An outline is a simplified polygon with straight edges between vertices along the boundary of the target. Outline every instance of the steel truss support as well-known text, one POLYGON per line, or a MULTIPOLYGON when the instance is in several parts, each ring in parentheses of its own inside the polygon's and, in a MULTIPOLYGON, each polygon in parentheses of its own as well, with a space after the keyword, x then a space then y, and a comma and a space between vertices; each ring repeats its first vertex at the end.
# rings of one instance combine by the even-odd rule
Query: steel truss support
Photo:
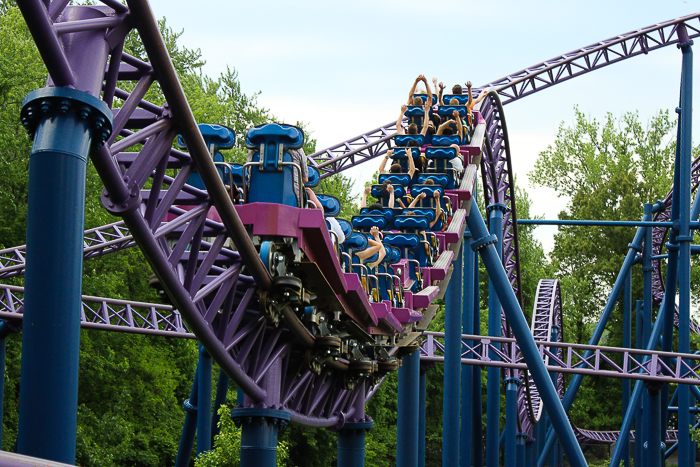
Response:
POLYGON ((365 447, 366 433, 373 429, 374 423, 369 417, 365 415, 365 386, 367 383, 363 379, 358 385, 360 385, 359 394, 353 405, 355 409, 352 420, 348 420, 338 433, 338 467, 364 467, 365 461, 365 447))
POLYGON ((472 199, 472 205, 467 220, 468 227, 475 239, 472 244, 479 252, 491 279, 511 328, 517 342, 554 427, 562 443, 566 455, 571 466, 576 467, 583 467, 587 465, 580 447, 564 410, 537 348, 514 292, 503 267, 496 249, 491 239, 496 240, 487 230, 475 201, 472 199))
MULTIPOLYGON (((231 416, 237 426, 241 426, 241 467, 277 467, 277 447, 278 433, 286 428, 290 419, 290 412, 269 408, 255 407, 253 402, 246 394, 245 399, 245 407, 233 409, 231 416)), ((262 384, 268 395, 265 402, 270 407, 280 406, 280 399, 282 368, 281 360, 276 360, 263 378, 262 384)))

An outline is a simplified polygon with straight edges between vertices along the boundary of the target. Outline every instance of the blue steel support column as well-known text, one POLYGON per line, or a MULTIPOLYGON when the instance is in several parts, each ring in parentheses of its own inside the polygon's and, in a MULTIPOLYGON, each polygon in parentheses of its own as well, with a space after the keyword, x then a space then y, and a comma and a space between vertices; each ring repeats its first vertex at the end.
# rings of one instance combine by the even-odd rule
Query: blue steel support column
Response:
MULTIPOLYGON (((678 283, 678 255, 679 247, 676 239, 678 234, 677 230, 673 228, 669 230, 669 240, 666 246, 668 251, 667 272, 665 297, 672 297, 672 299, 664 301, 666 309, 664 314, 663 331, 664 339, 662 343, 662 350, 668 352, 673 351, 673 336, 675 325, 675 316, 676 294, 678 283)), ((680 170, 674 170, 674 181, 672 198, 671 221, 679 221, 679 208, 680 170)), ((662 404, 662 423, 668 426, 668 413, 666 404, 662 404)), ((670 384, 665 384, 661 394, 661 400, 667 401, 670 390, 670 384)), ((681 141, 681 134, 680 115, 677 131, 677 141, 681 141)), ((676 144, 676 160, 680 162, 680 144, 676 144)), ((672 397, 676 400, 675 404, 677 405, 677 389, 672 397)), ((700 203, 693 206, 693 213, 696 207, 700 207, 700 203)), ((670 364, 670 359, 666 359, 665 363, 670 364)), ((679 114, 681 109, 676 109, 679 114)), ((697 194, 700 195, 700 189, 697 194)))
POLYGON ((397 428, 397 467, 417 467, 418 461, 418 434, 419 416, 418 412, 419 404, 419 391, 420 367, 419 352, 413 352, 403 358, 398 377, 397 428))
MULTIPOLYGON (((687 32, 685 26, 681 25, 678 30, 680 46, 682 53, 681 101, 681 141, 680 161, 677 166, 680 171, 679 215, 680 225, 678 238, 679 248, 679 353, 690 353, 690 343, 690 249, 693 236, 689 228, 690 216, 690 211, 692 147, 692 89, 693 69, 692 41, 688 41, 687 32)), ((691 419, 689 411, 690 401, 689 389, 685 384, 679 387, 678 410, 679 467, 689 467, 695 465, 695 443, 690 440, 690 429, 691 419)))
MULTIPOLYGON (((486 440, 486 467, 499 467, 499 447, 498 443, 500 435, 500 405, 501 369, 496 367, 488 367, 487 372, 487 417, 486 440)), ((493 282, 489 279, 489 304, 488 335, 496 337, 501 336, 501 305, 493 282)), ((506 206, 501 204, 492 204, 487 207, 487 212, 489 216, 489 227, 491 234, 496 236, 496 251, 499 257, 502 258, 502 242, 503 216, 506 206)), ((498 360, 498 356, 492 351, 489 357, 494 360, 498 360)), ((500 349, 500 344, 494 345, 500 349)))
POLYGON ((537 445, 536 441, 532 437, 528 437, 526 444, 526 464, 525 462, 526 467, 535 467, 537 460, 537 445))
POLYGON ((452 264, 453 270, 445 298, 445 341, 444 364, 443 403, 443 434, 442 465, 458 466, 460 462, 460 395, 461 349, 462 293, 462 254, 461 249, 452 264))
POLYGON ((267 396, 264 402, 265 408, 252 406, 248 397, 244 398, 246 407, 233 409, 231 416, 236 425, 242 427, 241 440, 240 463, 241 467, 276 467, 276 462, 278 431, 286 429, 290 418, 289 412, 266 407, 280 406, 280 396, 282 363, 279 358, 272 365, 261 381, 261 385, 265 389, 267 396))
POLYGON ((365 447, 366 433, 371 430, 374 424, 371 418, 365 415, 365 380, 363 379, 359 384, 358 395, 353 405, 354 409, 353 418, 349 420, 338 432, 338 467, 364 467, 365 459, 365 447))
POLYGON ((198 392, 198 381, 199 369, 196 370, 189 399, 185 400, 183 406, 186 413, 185 420, 183 427, 177 455, 175 463, 175 467, 185 467, 189 466, 192 449, 194 444, 197 422, 197 406, 192 404, 197 404, 198 392))
POLYGON ((199 354, 198 373, 198 377, 197 382, 198 386, 197 411, 197 455, 210 450, 212 441, 211 432, 212 414, 211 410, 212 380, 212 361, 211 357, 204 347, 200 346, 199 354))
MULTIPOLYGON (((473 369, 471 365, 461 365, 461 376, 462 380, 461 387, 461 444, 460 449, 461 453, 460 462, 460 467, 470 467, 472 458, 473 414, 473 369)), ((467 246, 471 237, 469 230, 465 228, 464 237, 464 243, 462 249, 464 278, 463 276, 462 332, 469 335, 473 334, 474 324, 474 294, 475 290, 474 273, 474 252, 467 246)))
POLYGON ((223 370, 220 369, 215 400, 211 427, 212 439, 212 446, 213 444, 213 438, 220 432, 219 424, 220 418, 219 411, 222 405, 226 404, 226 401, 230 380, 223 370))
MULTIPOLYGON (((645 461, 643 447, 643 441, 645 437, 644 432, 644 425, 642 421, 642 412, 643 408, 641 402, 635 411, 635 465, 642 467, 645 461)), ((643 305, 643 301, 637 299, 636 304, 636 349, 645 349, 645 344, 643 336, 644 322, 643 305)), ((636 359, 642 360, 641 356, 638 354, 636 359)))
MULTIPOLYGON (((536 426, 535 454, 538 460, 544 449, 545 445, 547 430, 548 429, 547 422, 546 412, 544 412, 536 426)), ((535 461, 535 465, 537 465, 537 461, 535 461)))
POLYGON ((568 419, 537 348, 514 292, 507 277, 496 248, 492 245, 498 240, 493 235, 489 235, 476 203, 472 199, 472 205, 467 220, 467 224, 474 238, 471 245, 474 250, 478 250, 481 256, 510 325, 516 340, 556 432, 561 442, 569 463, 573 467, 583 467, 587 465, 584 457, 568 419))
MULTIPOLYGON (((483 425, 482 388, 481 367, 473 365, 472 392, 473 397, 472 428, 473 432, 472 443, 472 467, 483 467, 484 460, 483 455, 484 446, 483 439, 483 425)), ((481 335, 480 301, 479 258, 475 253, 474 258, 474 320, 473 329, 475 335, 481 335)))
POLYGON ((650 467, 662 467, 663 463, 662 448, 662 444, 661 401, 659 395, 661 384, 657 382, 649 381, 645 381, 645 385, 649 393, 649 404, 646 408, 645 419, 647 419, 649 424, 649 428, 646 433, 647 437, 645 456, 647 458, 646 465, 650 467))
MULTIPOLYGON (((631 348, 631 314, 632 292, 632 276, 630 270, 625 279, 623 297, 623 348, 631 348)), ((629 407, 630 389, 630 382, 627 378, 622 380, 622 411, 623 417, 629 407)), ((630 460, 630 444, 628 440, 623 447, 622 455, 622 459, 625 467, 631 467, 630 460)))
POLYGON ((514 465, 517 467, 526 467, 526 444, 528 435, 523 433, 517 433, 516 446, 516 461, 514 465))
POLYGON ((6 339, 11 333, 18 332, 18 329, 11 325, 6 321, 0 321, 0 447, 2 443, 2 433, 4 405, 4 382, 5 378, 6 344, 6 339))
MULTIPOLYGON (((112 113, 106 104, 90 93, 66 88, 43 88, 29 94, 23 103, 22 122, 34 138, 29 167, 26 274, 20 386, 18 453, 70 464, 74 463, 76 446, 78 378, 86 165, 91 148, 101 145, 111 124, 112 113)), ((103 39, 94 47, 87 43, 80 53, 87 55, 94 53, 96 62, 101 64, 103 73, 107 55, 106 45, 103 39)))
POLYGON ((515 466, 517 461, 517 417, 518 413, 517 400, 517 390, 521 383, 520 379, 512 377, 507 379, 503 382, 506 388, 506 415, 505 438, 505 465, 511 466, 515 466))
MULTIPOLYGON (((644 434, 643 443, 647 447, 643 465, 647 465, 658 467, 659 464, 653 464, 654 459, 653 452, 656 452, 661 440, 661 427, 660 423, 652 424, 652 419, 656 418, 658 422, 657 414, 652 413, 652 405, 659 406, 659 391, 656 385, 646 385, 648 390, 643 397, 643 416, 644 434), (657 437, 659 440, 654 448, 654 441, 657 437), (656 397, 657 401, 651 401, 651 397, 656 397)), ((652 251, 653 233, 651 229, 646 230, 642 265, 644 290, 643 292, 644 312, 643 335, 644 347, 647 347, 651 337, 652 327, 653 306, 652 299, 652 274, 654 270, 651 259, 652 251)), ((644 207, 645 211, 645 215, 651 215, 653 205, 647 202, 644 207)))
POLYGON ((419 405, 419 415, 418 438, 418 467, 425 467, 426 441, 426 413, 427 391, 427 371, 430 371, 421 365, 420 372, 419 405))

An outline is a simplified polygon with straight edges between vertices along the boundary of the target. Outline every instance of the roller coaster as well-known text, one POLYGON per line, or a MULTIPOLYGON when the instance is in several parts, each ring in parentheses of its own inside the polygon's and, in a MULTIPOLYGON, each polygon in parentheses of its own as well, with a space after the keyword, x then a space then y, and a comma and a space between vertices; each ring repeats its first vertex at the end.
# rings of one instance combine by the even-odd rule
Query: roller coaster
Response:
POLYGON ((586 466, 581 444, 616 444, 610 466, 630 465, 630 440, 634 440, 636 466, 659 466, 677 449, 680 466, 694 465, 695 447, 690 436, 698 390, 700 357, 690 351, 690 333, 700 329, 690 318, 690 257, 700 249, 692 244, 700 210, 698 194, 700 159, 691 158, 692 88, 692 39, 700 35, 699 13, 623 34, 547 61, 471 90, 487 97, 470 110, 471 93, 439 99, 429 89, 407 108, 405 122, 423 123, 434 116, 467 120, 464 134, 397 134, 394 122, 300 159, 304 132, 290 125, 266 124, 239 135, 216 123, 195 121, 147 0, 101 0, 97 6, 71 6, 67 0, 20 0, 18 4, 49 73, 48 85, 27 95, 20 119, 34 142, 30 158, 27 245, 0 250, 0 279, 25 275, 25 288, 1 284, 0 337, 22 331, 22 361, 17 454, 0 452, 0 465, 57 465, 30 457, 71 464, 75 463, 79 327, 196 339, 202 344, 176 465, 188 465, 196 436, 198 453, 211 449, 213 412, 225 399, 230 379, 245 396, 231 416, 241 427, 241 466, 275 466, 277 434, 289 423, 338 431, 338 466, 364 466, 365 433, 374 426, 364 407, 387 375, 398 370, 397 467, 425 465, 425 375, 419 363, 444 362, 443 465, 482 466, 508 466, 561 465, 563 454, 571 466, 586 466), (589 344, 565 343, 561 292, 557 280, 541 279, 530 324, 523 313, 515 190, 504 106, 569 79, 671 45, 680 47, 683 64, 674 187, 665 199, 645 207, 627 255, 589 344), (82 260, 133 247, 140 248, 155 273, 152 285, 162 291, 165 305, 81 296, 82 260), (372 193, 379 201, 350 220, 332 220, 341 210, 337 199, 319 194, 316 209, 309 208, 305 189, 350 167, 384 155, 400 168, 381 176, 372 193), (619 432, 598 432, 572 426, 567 415, 585 375, 609 376, 627 381, 623 424, 619 432), (598 345, 618 300, 631 320, 631 268, 640 262, 644 273, 644 331, 637 348, 615 348, 598 345), (89 156, 103 182, 102 202, 106 210, 123 221, 84 231, 85 169, 89 156), (489 336, 480 335, 479 257, 489 276, 489 336), (224 162, 219 151, 233 147, 237 138, 244 137, 249 161, 240 165, 224 162), (145 62, 124 52, 125 37, 135 29, 149 58, 145 62), (426 331, 445 298, 445 334, 426 331), (667 430, 671 382, 679 430, 667 430), (157 84, 167 103, 157 106, 143 98, 157 84), (486 433, 482 433, 482 367, 486 367, 486 433), (222 371, 212 405, 212 359, 222 371), (505 426, 501 427, 501 385, 506 387, 505 426), (419 174, 409 173, 415 156, 425 158, 419 174), (488 226, 477 203, 479 178, 488 226), (415 200, 408 209, 394 207, 393 199, 415 200), (381 245, 372 255, 362 256, 374 242, 381 245), (564 373, 574 375, 565 386, 564 373))

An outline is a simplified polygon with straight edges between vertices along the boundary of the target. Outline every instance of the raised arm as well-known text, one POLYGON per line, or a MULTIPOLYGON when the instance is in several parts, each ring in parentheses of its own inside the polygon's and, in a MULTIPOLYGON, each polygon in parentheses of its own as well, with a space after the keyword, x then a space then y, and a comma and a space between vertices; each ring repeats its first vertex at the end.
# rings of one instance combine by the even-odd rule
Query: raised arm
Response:
POLYGON ((367 198, 371 191, 371 186, 366 186, 363 192, 360 205, 360 209, 367 207, 367 198))
POLYGON ((433 194, 433 195, 435 199, 435 217, 434 219, 430 224, 431 229, 433 226, 437 221, 440 217, 442 213, 442 210, 440 200, 440 194, 438 190, 435 190, 433 194))
POLYGON ((387 189, 389 193, 388 207, 393 209, 395 205, 395 196, 394 189, 392 185, 388 185, 387 189))
POLYGON ((436 77, 433 77, 432 80, 434 92, 437 96, 438 92, 438 81, 436 77))
POLYGON ((379 169, 379 174, 385 174, 386 172, 385 167, 387 163, 387 162, 393 155, 393 149, 389 149, 384 157, 381 162, 378 171, 379 169))
POLYGON ((424 75, 419 75, 414 82, 410 90, 408 99, 407 103, 408 105, 412 105, 413 101, 413 95, 417 86, 418 82, 423 78, 424 80, 424 75))
POLYGON ((467 111, 470 112, 472 107, 473 107, 473 98, 471 88, 472 90, 472 85, 471 81, 467 81, 466 85, 467 87, 468 100, 467 105, 467 111))
POLYGON ((427 103, 429 103, 431 107, 432 105, 432 99, 433 93, 426 78, 424 77, 423 76, 423 80, 425 84, 428 96, 427 101, 427 103))
POLYGON ((480 103, 486 96, 488 93, 488 91, 487 90, 483 90, 482 92, 476 100, 474 100, 471 106, 472 107, 468 107, 468 110, 471 111, 473 107, 480 103))
POLYGON ((403 120, 404 117, 408 107, 409 106, 405 104, 401 106, 401 111, 396 123, 397 135, 401 135, 405 134, 402 124, 403 120))
POLYGON ((415 207, 418 202, 426 197, 425 193, 421 193, 413 199, 409 205, 407 209, 410 209, 415 207))
POLYGON ((460 146, 463 140, 463 126, 462 121, 457 110, 454 110, 453 113, 454 118, 457 123, 457 132, 460 139, 460 146))
POLYGON ((423 107, 424 111, 423 126, 421 131, 421 135, 425 136, 429 127, 429 112, 432 106, 432 101, 430 97, 429 101, 425 102, 423 107))
POLYGON ((449 127, 452 124, 456 124, 455 120, 451 119, 441 124, 438 128, 436 134, 438 135, 442 135, 445 129, 449 127))
MULTIPOLYGON (((415 163, 412 155, 413 153, 411 148, 410 147, 407 151, 408 167, 408 174, 411 179, 413 179, 414 174, 416 170, 415 165, 415 163)), ((420 156, 420 151, 419 154, 420 156)))
POLYGON ((445 86, 441 81, 439 84, 439 88, 438 97, 437 99, 438 105, 442 105, 444 104, 443 99, 443 92, 445 88, 445 86))

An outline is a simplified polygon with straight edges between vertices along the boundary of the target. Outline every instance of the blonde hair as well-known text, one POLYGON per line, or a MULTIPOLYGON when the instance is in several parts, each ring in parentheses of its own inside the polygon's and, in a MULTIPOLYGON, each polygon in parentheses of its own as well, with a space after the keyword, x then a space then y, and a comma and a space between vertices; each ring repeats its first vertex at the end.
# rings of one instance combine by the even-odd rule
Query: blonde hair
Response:
POLYGON ((455 98, 451 98, 449 102, 449 105, 459 105, 459 100, 455 98))

